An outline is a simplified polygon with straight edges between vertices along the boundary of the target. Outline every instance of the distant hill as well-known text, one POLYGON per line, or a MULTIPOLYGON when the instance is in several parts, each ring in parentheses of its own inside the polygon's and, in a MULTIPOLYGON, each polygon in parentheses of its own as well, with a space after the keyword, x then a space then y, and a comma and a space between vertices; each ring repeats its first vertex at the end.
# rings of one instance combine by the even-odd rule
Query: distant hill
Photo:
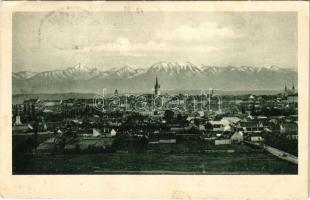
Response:
POLYGON ((261 67, 243 66, 239 67, 231 66, 222 67, 205 65, 197 66, 189 62, 184 63, 170 62, 159 62, 147 68, 139 69, 135 69, 129 66, 125 66, 120 68, 114 68, 104 71, 78 64, 77 66, 68 68, 64 70, 47 71, 38 73, 28 71, 12 73, 13 83, 13 94, 27 94, 50 93, 100 93, 104 87, 111 93, 116 89, 121 93, 135 93, 146 92, 151 93, 155 82, 155 78, 157 75, 162 90, 199 90, 211 88, 228 91, 257 90, 276 90, 284 88, 285 83, 297 86, 297 71, 290 69, 286 69, 275 66, 267 67, 261 67))
POLYGON ((25 100, 36 98, 39 98, 43 100, 63 100, 72 98, 81 99, 90 99, 94 97, 95 95, 96 94, 84 93, 56 93, 54 94, 13 94, 12 103, 14 104, 18 104, 23 103, 24 99, 25 100))

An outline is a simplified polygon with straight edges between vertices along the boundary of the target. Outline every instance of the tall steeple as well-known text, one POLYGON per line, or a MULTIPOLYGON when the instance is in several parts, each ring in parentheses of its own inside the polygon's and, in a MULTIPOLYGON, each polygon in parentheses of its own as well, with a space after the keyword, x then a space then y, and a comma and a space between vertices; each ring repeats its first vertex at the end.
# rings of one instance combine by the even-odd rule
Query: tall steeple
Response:
POLYGON ((118 96, 118 91, 119 90, 115 89, 114 94, 116 96, 118 96))
POLYGON ((156 82, 154 88, 154 93, 156 96, 160 95, 160 89, 159 91, 160 88, 160 84, 159 86, 157 75, 156 77, 156 82))

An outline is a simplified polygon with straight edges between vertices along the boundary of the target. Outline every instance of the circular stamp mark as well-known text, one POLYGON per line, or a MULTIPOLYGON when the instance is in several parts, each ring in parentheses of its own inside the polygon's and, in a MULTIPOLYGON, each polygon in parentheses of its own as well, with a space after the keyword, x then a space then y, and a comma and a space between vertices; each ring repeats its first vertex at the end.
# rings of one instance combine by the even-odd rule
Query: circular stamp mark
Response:
MULTIPOLYGON (((60 50, 78 50, 88 45, 89 39, 93 37, 97 33, 93 33, 94 35, 86 35, 88 34, 92 34, 100 22, 102 18, 99 19, 93 16, 92 12, 89 11, 80 7, 65 7, 60 9, 46 13, 42 18, 39 23, 39 27, 37 32, 38 44, 40 48, 52 48, 60 50), (91 30, 87 30, 91 27, 95 27, 91 30), (83 26, 87 25, 87 27, 83 26)), ((89 45, 95 45, 94 43, 89 45)))

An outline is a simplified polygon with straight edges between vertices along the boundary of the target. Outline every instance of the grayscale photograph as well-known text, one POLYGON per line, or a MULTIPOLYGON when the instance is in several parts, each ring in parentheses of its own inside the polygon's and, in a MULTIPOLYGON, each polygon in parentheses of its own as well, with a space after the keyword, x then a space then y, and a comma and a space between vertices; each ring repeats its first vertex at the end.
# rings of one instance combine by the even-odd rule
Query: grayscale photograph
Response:
POLYGON ((256 12, 226 11, 188 12, 148 11, 126 7, 123 11, 109 11, 91 12, 87 11, 71 12, 59 10, 52 12, 14 12, 12 17, 12 175, 114 174, 155 175, 255 175, 298 174, 298 23, 297 12, 256 12))

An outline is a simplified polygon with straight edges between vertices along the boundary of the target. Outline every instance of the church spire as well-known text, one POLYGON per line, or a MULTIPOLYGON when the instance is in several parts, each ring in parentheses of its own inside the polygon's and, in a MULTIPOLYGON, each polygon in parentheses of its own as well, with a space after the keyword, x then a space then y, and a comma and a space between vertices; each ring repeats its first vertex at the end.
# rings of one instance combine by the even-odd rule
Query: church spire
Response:
POLYGON ((157 76, 156 75, 156 80, 154 88, 154 92, 156 96, 160 95, 160 90, 159 92, 160 87, 157 76))
POLYGON ((118 91, 119 90, 115 89, 114 94, 116 96, 118 96, 118 91))
POLYGON ((158 81, 158 77, 156 75, 156 82, 155 87, 161 88, 160 87, 158 81))

